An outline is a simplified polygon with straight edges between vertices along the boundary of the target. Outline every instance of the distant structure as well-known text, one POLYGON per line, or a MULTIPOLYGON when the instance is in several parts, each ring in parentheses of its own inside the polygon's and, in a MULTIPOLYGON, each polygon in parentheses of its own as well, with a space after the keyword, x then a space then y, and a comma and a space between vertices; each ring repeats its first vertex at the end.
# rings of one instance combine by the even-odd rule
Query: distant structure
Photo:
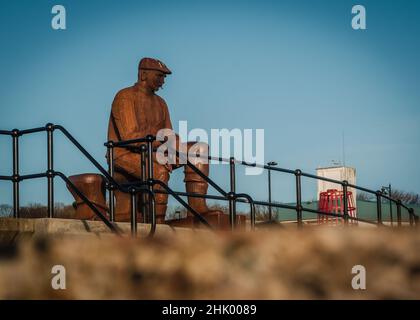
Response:
MULTIPOLYGON (((354 168, 339 165, 335 166, 334 165, 329 167, 317 168, 316 171, 317 176, 323 177, 340 181, 347 180, 349 184, 356 185, 356 169, 354 168)), ((341 185, 325 181, 319 180, 317 182, 317 199, 319 202, 320 194, 321 192, 325 192, 330 189, 342 190, 341 185)), ((356 206, 357 193, 356 195, 356 189, 352 188, 348 188, 348 191, 351 191, 353 196, 353 201, 356 206)))

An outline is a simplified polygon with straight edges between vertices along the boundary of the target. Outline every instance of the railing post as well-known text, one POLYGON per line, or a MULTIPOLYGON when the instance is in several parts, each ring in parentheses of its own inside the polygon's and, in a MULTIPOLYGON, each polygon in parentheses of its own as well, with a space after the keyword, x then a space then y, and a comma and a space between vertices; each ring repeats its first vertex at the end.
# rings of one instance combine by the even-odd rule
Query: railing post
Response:
POLYGON ((409 216, 410 226, 413 226, 415 221, 414 212, 414 210, 415 209, 411 208, 409 210, 409 216))
MULTIPOLYGON (((147 146, 143 143, 140 147, 140 155, 141 161, 140 166, 141 171, 141 182, 145 182, 147 181, 146 162, 146 158, 147 146)), ((147 197, 146 193, 142 192, 140 198, 141 196, 141 210, 143 217, 143 223, 148 223, 150 218, 148 214, 145 213, 148 212, 147 197)), ((150 201, 149 204, 150 206, 150 201)))
POLYGON ((155 200, 154 196, 150 195, 149 196, 149 206, 151 214, 150 221, 151 225, 151 229, 150 236, 153 236, 154 232, 155 234, 156 224, 156 209, 155 200))
POLYGON ((20 214, 19 215, 20 210, 19 197, 19 183, 20 179, 19 172, 19 139, 20 133, 18 129, 14 129, 13 131, 12 129, 13 149, 13 217, 15 218, 19 218, 20 214))
POLYGON ((376 192, 377 204, 377 220, 379 225, 381 225, 383 224, 382 219, 382 214, 381 197, 381 192, 379 191, 376 192))
POLYGON ((302 174, 301 170, 297 169, 296 171, 295 169, 296 183, 296 207, 297 219, 297 223, 298 227, 302 227, 303 225, 302 212, 302 208, 301 189, 301 174, 302 174))
POLYGON ((398 227, 401 227, 402 225, 401 207, 401 200, 397 200, 397 219, 398 227))
POLYGON ((271 223, 272 217, 272 211, 271 200, 272 202, 271 193, 271 169, 269 165, 268 172, 268 190, 269 206, 268 205, 269 211, 269 220, 271 223))
POLYGON ((348 225, 349 216, 348 213, 348 203, 347 199, 348 187, 348 181, 344 180, 342 184, 343 196, 343 206, 344 224, 347 225, 348 225))
MULTIPOLYGON (((147 137, 147 143, 148 169, 148 187, 151 195, 152 193, 153 195, 153 181, 154 177, 153 170, 153 136, 149 135, 147 137)), ((152 211, 154 210, 155 206, 151 206, 150 195, 149 196, 148 214, 150 218, 151 217, 156 213, 152 211)))
POLYGON ((236 201, 235 197, 236 187, 235 166, 235 161, 234 157, 230 157, 230 186, 229 207, 229 215, 231 230, 234 230, 236 227, 236 201))
POLYGON ((137 235, 137 193, 135 188, 130 188, 131 202, 131 217, 130 222, 131 220, 131 233, 133 237, 136 237, 137 235))
POLYGON ((393 226, 393 219, 392 204, 392 194, 391 185, 389 182, 389 186, 388 188, 389 192, 389 196, 390 200, 389 198, 390 208, 390 216, 391 226, 393 226))
MULTIPOLYGON (((109 181, 108 182, 108 192, 109 200, 108 198, 109 208, 109 212, 110 220, 111 222, 115 222, 115 205, 114 190, 115 186, 109 181)), ((109 141, 107 144, 108 158, 108 172, 111 177, 114 178, 114 145, 113 141, 109 141)))
POLYGON ((54 218, 54 164, 53 159, 54 161, 53 154, 53 137, 54 125, 50 123, 46 124, 47 134, 47 166, 48 194, 48 218, 54 218))

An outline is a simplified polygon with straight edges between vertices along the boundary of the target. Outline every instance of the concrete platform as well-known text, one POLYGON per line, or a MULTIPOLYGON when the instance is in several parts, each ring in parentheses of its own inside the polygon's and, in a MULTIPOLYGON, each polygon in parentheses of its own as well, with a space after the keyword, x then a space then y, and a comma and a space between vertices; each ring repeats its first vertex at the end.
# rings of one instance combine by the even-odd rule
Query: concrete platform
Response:
MULTIPOLYGON (((89 236, 98 238, 111 237, 115 236, 107 226, 101 221, 93 221, 55 218, 51 219, 47 218, 0 218, 0 243, 7 243, 14 242, 20 239, 46 235, 56 235, 54 236, 66 235, 89 236)), ((198 225, 193 228, 183 226, 182 224, 178 225, 172 221, 172 225, 164 224, 158 224, 156 228, 155 236, 161 236, 202 232, 210 232, 202 225, 198 225)), ((280 223, 256 222, 256 229, 277 228, 284 229, 282 228, 292 229, 296 228, 296 221, 284 221, 280 223)), ((122 232, 124 236, 129 236, 131 233, 130 223, 122 222, 114 223, 122 232)), ((138 237, 144 237, 148 235, 150 228, 149 224, 138 223, 138 237)), ((328 227, 318 225, 315 220, 304 220, 303 224, 308 227, 328 227)), ((250 227, 249 220, 244 221, 242 227, 237 229, 250 231, 250 227)), ((368 228, 377 228, 377 226, 360 222, 357 227, 368 228)), ((403 226, 409 226, 409 223, 403 223, 403 226)), ((330 228, 337 228, 333 224, 330 228)), ((390 225, 387 221, 384 225, 390 225)))
MULTIPOLYGON (((54 218, 53 219, 45 218, 39 218, 29 219, 21 218, 17 219, 13 218, 0 218, 0 242, 6 243, 16 241, 23 238, 29 238, 41 235, 66 235, 89 236, 93 236, 98 238, 115 236, 107 226, 101 221, 92 221, 54 218)), ((168 225, 157 224, 155 235, 171 235, 179 233, 206 232, 204 229, 196 229, 176 227, 172 227, 168 225)), ((145 236, 149 233, 150 225, 138 223, 138 236, 145 236)), ((126 236, 130 235, 130 223, 114 223, 126 236)))

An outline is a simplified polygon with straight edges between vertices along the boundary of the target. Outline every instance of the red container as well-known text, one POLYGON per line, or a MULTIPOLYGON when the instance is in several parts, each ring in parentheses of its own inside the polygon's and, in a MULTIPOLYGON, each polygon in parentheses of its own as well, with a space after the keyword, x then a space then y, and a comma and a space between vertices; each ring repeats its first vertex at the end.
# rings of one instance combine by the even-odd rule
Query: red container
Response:
MULTIPOLYGON (((344 222, 344 218, 340 217, 340 216, 344 216, 344 209, 343 192, 335 189, 329 189, 325 192, 320 192, 320 198, 318 204, 318 210, 323 212, 337 214, 338 216, 333 216, 318 214, 318 224, 338 224, 344 222)), ((347 191, 347 199, 348 215, 355 218, 357 217, 352 192, 347 191)), ((348 220, 349 224, 357 224, 357 221, 350 219, 348 220)))

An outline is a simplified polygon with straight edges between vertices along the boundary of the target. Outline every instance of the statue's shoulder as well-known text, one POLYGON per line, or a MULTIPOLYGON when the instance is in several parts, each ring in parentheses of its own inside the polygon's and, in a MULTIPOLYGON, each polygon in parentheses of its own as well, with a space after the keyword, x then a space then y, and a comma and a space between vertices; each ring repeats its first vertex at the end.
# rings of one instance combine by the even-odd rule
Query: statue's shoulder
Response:
POLYGON ((116 96, 115 94, 115 99, 133 99, 135 95, 135 91, 134 86, 129 86, 131 87, 124 88, 117 92, 116 96))
POLYGON ((161 104, 166 106, 166 104, 165 100, 161 97, 159 95, 155 94, 155 96, 158 100, 160 103, 161 104))

